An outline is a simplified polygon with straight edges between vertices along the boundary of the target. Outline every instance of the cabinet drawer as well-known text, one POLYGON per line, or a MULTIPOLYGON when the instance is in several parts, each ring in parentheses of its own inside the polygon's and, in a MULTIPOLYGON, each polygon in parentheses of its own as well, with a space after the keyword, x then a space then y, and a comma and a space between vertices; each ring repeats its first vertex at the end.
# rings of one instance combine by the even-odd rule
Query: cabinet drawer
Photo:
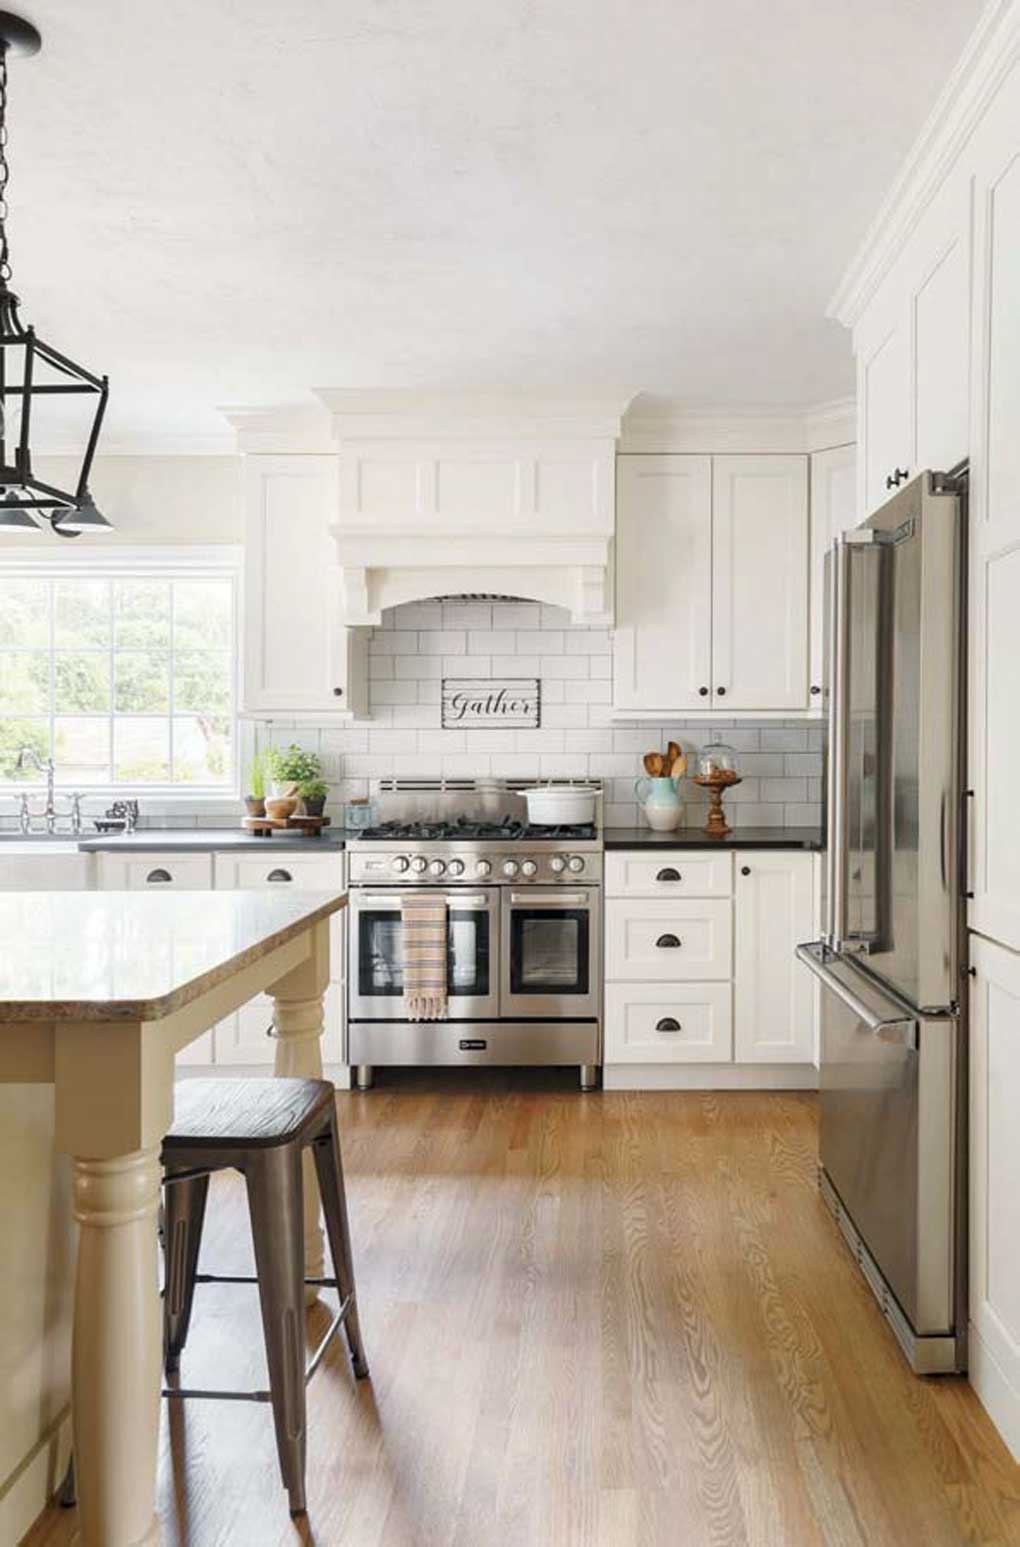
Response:
POLYGON ((651 1063, 730 1062, 732 1057, 732 991, 729 983, 692 983, 688 984, 611 984, 606 988, 604 1050, 605 1063, 651 1063))
POLYGON ((210 854, 140 853, 136 852, 129 856, 105 853, 99 854, 99 885, 101 889, 120 890, 145 889, 167 889, 204 890, 212 887, 212 858, 210 854))
POLYGON ((732 971, 732 904, 728 901, 680 899, 673 901, 609 900, 606 909, 606 976, 609 981, 667 982, 703 979, 729 979, 732 971))
POLYGON ((308 890, 341 891, 344 884, 343 853, 308 855, 282 852, 276 855, 233 855, 220 853, 215 856, 215 875, 217 888, 252 888, 273 887, 308 890))
MULTIPOLYGON (((215 1064, 270 1065, 274 1064, 277 1041, 270 1031, 272 1020, 272 999, 261 993, 215 1026, 215 1064)), ((323 1063, 338 1063, 341 1053, 341 990, 338 984, 330 983, 324 997, 324 1028, 321 1047, 323 1063)))
POLYGON ((708 852, 677 849, 656 854, 633 851, 611 851, 606 856, 606 894, 610 897, 728 897, 732 894, 733 876, 733 857, 731 852, 708 852))

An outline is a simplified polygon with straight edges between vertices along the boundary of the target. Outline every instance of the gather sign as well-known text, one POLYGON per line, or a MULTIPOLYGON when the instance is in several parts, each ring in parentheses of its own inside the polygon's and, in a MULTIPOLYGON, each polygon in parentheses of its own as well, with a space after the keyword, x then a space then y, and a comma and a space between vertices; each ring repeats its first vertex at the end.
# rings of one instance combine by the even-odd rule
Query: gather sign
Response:
POLYGON ((443 728, 474 728, 489 727, 518 728, 537 728, 540 723, 540 679, 442 679, 441 722, 443 728))

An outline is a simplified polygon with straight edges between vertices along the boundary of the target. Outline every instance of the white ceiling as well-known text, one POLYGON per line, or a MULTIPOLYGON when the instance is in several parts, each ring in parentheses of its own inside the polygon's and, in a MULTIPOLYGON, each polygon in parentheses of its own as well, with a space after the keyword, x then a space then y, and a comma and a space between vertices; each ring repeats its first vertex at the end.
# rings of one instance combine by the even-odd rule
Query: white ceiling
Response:
POLYGON ((15 286, 42 336, 112 377, 110 442, 220 434, 218 404, 307 402, 310 387, 537 387, 640 390, 700 406, 801 406, 853 390, 849 343, 823 308, 980 14, 976 0, 500 0, 46 0, 30 12, 45 34, 42 54, 10 62, 11 239, 15 286))

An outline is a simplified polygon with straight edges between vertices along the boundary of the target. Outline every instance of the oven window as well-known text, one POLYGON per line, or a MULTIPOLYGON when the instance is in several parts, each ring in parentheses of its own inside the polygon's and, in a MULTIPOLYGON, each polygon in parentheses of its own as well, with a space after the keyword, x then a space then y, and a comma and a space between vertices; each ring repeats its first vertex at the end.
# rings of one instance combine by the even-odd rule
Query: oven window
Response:
POLYGON ((511 992, 516 995, 586 995, 589 991, 589 916, 587 910, 531 909, 513 908, 510 924, 510 970, 511 992))
MULTIPOLYGON (((400 996, 403 992, 401 921, 399 912, 391 910, 366 910, 359 914, 358 991, 361 996, 400 996)), ((451 908, 448 912, 447 959, 448 995, 453 996, 485 996, 489 994, 489 914, 484 911, 457 911, 451 908)))

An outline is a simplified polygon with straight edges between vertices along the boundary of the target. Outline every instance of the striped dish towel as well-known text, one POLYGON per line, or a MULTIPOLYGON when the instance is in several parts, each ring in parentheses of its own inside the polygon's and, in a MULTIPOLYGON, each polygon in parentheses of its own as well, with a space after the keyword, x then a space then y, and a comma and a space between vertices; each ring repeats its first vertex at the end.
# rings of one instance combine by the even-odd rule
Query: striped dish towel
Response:
POLYGON ((407 1019, 415 1021, 444 1019, 447 1012, 447 905, 444 897, 425 893, 403 897, 401 901, 403 983, 403 1001, 407 1019))

